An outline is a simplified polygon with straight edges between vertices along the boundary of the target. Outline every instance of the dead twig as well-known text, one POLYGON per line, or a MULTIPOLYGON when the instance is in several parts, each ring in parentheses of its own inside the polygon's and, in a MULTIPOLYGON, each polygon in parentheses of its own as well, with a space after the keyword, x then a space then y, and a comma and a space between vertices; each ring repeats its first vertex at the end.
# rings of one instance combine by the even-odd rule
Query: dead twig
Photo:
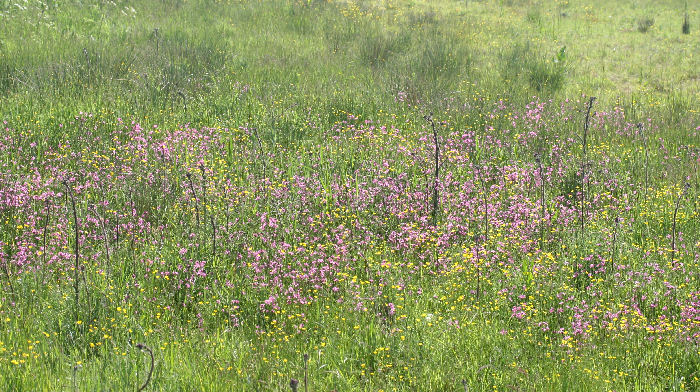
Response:
POLYGON ((143 351, 145 350, 149 355, 150 357, 150 367, 149 372, 147 378, 144 383, 138 390, 138 392, 140 392, 144 390, 150 382, 154 368, 154 356, 152 350, 147 345, 140 343, 139 343, 135 346, 139 349, 143 351))

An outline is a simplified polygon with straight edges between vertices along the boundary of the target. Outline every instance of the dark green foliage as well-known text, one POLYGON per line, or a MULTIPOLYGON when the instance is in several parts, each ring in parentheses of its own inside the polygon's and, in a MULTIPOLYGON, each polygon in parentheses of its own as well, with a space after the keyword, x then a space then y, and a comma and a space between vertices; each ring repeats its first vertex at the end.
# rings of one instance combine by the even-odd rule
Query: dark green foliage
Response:
POLYGON ((560 90, 564 82, 564 69, 562 65, 556 64, 546 61, 534 61, 528 65, 528 82, 533 89, 539 93, 545 93, 550 94, 560 90))
POLYGON ((407 34, 402 34, 390 31, 382 27, 376 26, 372 26, 364 32, 359 44, 359 52, 362 60, 370 66, 375 68, 385 64, 391 57, 402 52, 405 48, 410 39, 407 34))
POLYGON ((552 61, 537 55, 528 44, 522 45, 515 44, 510 50, 501 53, 499 66, 501 75, 503 79, 512 83, 522 79, 536 93, 549 95, 558 92, 563 86, 565 81, 566 67, 565 69, 566 54, 565 47, 561 47, 552 61))
POLYGON ((649 17, 645 17, 640 19, 637 21, 637 30, 642 33, 646 33, 654 24, 655 22, 653 18, 649 17))

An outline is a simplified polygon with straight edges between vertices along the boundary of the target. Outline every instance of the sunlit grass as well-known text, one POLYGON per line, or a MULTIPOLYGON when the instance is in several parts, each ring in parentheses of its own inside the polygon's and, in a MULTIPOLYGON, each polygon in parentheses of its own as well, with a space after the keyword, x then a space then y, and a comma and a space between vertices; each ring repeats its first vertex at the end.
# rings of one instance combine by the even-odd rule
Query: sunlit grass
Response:
POLYGON ((154 351, 155 366, 146 390, 289 390, 290 379, 303 380, 306 353, 309 390, 493 391, 498 390, 695 390, 700 387, 700 252, 700 165, 697 7, 679 2, 596 2, 585 4, 515 1, 460 1, 98 2, 90 4, 42 2, 0 3, 0 121, 0 384, 3 390, 135 390, 146 381, 151 361, 142 344, 154 351), (582 132, 588 97, 597 95, 583 163, 582 132), (434 145, 429 113, 435 121, 439 139, 440 178, 434 180, 434 145), (636 23, 651 14, 655 22, 642 34, 636 23), (74 270, 76 229, 79 243, 78 271, 74 270), (436 183, 439 197, 436 215, 431 202, 436 183), (691 34, 680 28, 687 11, 691 34), (76 227, 69 193, 75 196, 76 227))

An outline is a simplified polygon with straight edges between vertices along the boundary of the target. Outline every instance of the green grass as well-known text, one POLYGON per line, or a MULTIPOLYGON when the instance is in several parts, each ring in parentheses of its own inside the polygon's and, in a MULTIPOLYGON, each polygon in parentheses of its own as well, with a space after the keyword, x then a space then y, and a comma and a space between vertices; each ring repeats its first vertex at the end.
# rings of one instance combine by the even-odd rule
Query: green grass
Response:
MULTIPOLYGON (((402 90, 426 104, 448 96, 467 96, 475 90, 496 97, 521 101, 533 95, 556 98, 597 95, 604 106, 622 105, 640 118, 664 110, 692 110, 698 103, 698 41, 695 34, 678 34, 684 15, 683 4, 644 2, 600 2, 581 7, 564 2, 522 2, 500 5, 483 2, 417 2, 285 3, 275 4, 204 2, 162 3, 48 3, 3 4, 0 51, 3 74, 0 86, 3 97, 2 116, 8 118, 30 115, 42 124, 70 118, 78 111, 106 110, 162 122, 226 126, 249 114, 241 108, 240 85, 251 85, 253 101, 269 108, 276 100, 295 106, 332 106, 335 96, 367 107, 368 112, 392 108, 392 94, 402 90), (654 14, 655 23, 647 35, 637 32, 637 21, 654 14), (566 47, 566 62, 555 63, 559 51, 566 47)), ((697 9, 688 9, 691 20, 697 16, 697 9)))
MULTIPOLYGON (((50 241, 68 240, 58 263, 72 264, 72 210, 67 199, 45 219, 33 168, 55 179, 65 172, 81 178, 99 165, 104 174, 132 168, 135 174, 127 180, 109 179, 119 194, 88 187, 77 197, 79 218, 133 209, 153 227, 167 227, 144 238, 97 241, 103 227, 99 220, 86 229, 77 310, 73 298, 74 270, 50 267, 0 270, 0 390, 135 390, 147 378, 149 357, 135 345, 146 342, 155 354, 155 370, 146 390, 287 390, 290 378, 304 379, 303 354, 309 354, 310 391, 464 391, 489 391, 692 390, 700 388, 700 361, 697 346, 674 337, 656 340, 642 319, 658 320, 656 306, 643 305, 640 296, 659 297, 675 316, 690 293, 698 291, 698 179, 697 158, 700 97, 700 7, 680 1, 503 1, 393 0, 371 1, 16 1, 0 0, 0 117, 13 148, 0 150, 1 179, 20 178, 35 198, 31 209, 0 209, 0 257, 14 256, 27 219, 55 229, 50 241), (643 136, 616 134, 618 124, 606 123, 589 135, 589 161, 606 163, 594 176, 593 193, 604 195, 584 237, 562 224, 546 234, 547 250, 520 254, 507 226, 493 228, 489 249, 514 253, 515 268, 496 264, 479 282, 488 288, 478 299, 474 290, 477 272, 466 261, 473 247, 473 232, 434 256, 455 264, 439 273, 420 253, 438 248, 437 235, 429 231, 401 253, 389 248, 390 234, 411 223, 391 212, 390 202, 377 197, 369 208, 339 207, 345 194, 332 187, 343 183, 360 195, 366 185, 405 173, 406 192, 424 190, 431 161, 414 159, 411 153, 429 157, 431 136, 422 117, 433 112, 443 139, 452 132, 474 132, 474 139, 485 144, 492 126, 513 144, 505 148, 476 148, 469 162, 535 168, 535 154, 556 144, 578 158, 584 111, 583 96, 597 96, 594 112, 621 114, 622 122, 651 124, 643 136), (309 284, 302 289, 315 300, 307 304, 292 303, 268 314, 260 308, 273 289, 255 286, 246 265, 249 249, 274 249, 260 237, 260 214, 275 215, 285 231, 275 232, 275 241, 292 243, 305 258, 318 249, 332 248, 345 227, 351 231, 348 260, 362 266, 338 275, 339 292, 309 284), (611 273, 575 281, 572 264, 591 253, 608 257, 616 213, 625 218, 619 233, 618 261, 645 277, 667 268, 673 209, 685 181, 691 185, 678 214, 682 260, 687 267, 639 289, 637 278, 619 279, 611 273), (555 334, 554 329, 571 327, 573 316, 548 313, 562 298, 570 296, 608 311, 640 305, 639 316, 583 337, 555 334), (205 150, 205 139, 179 139, 170 161, 154 150, 128 150, 127 130, 132 121, 152 130, 156 141, 183 126, 212 129, 221 144, 205 150), (178 270, 180 248, 188 246, 195 256, 209 261, 206 288, 184 289, 156 272, 178 270), (539 149, 523 142, 528 130, 514 129, 512 112, 536 101, 552 101, 539 149), (214 254, 214 229, 230 216, 240 224, 214 254), (186 173, 190 172, 200 193, 210 180, 210 204, 192 202, 186 173), (520 294, 528 315, 524 323, 512 316, 520 294), (356 221, 379 234, 360 246, 365 232, 352 230, 356 221), (664 282, 678 286, 677 298, 664 297, 664 282), (285 189, 311 189, 311 200, 302 193, 278 196, 285 189), (557 269, 552 275, 535 272, 534 265, 557 269), (575 106, 557 113, 559 103, 566 100, 575 106), (57 161, 69 162, 53 173, 49 168, 57 161), (388 316, 387 303, 397 306, 396 316, 388 316), (508 108, 502 113, 493 104, 501 99, 508 108), (295 175, 307 179, 306 186, 295 182, 295 175), (681 31, 687 14, 690 32, 681 31), (308 235, 315 243, 298 244, 308 235)), ((575 208, 579 166, 571 165, 547 191, 548 198, 563 197, 575 208)), ((471 171, 461 170, 458 147, 445 146, 443 176, 479 184, 471 171)), ((458 190, 440 207, 458 216, 458 190)), ((515 194, 501 193, 489 199, 502 206, 515 194)), ((57 179, 46 188, 58 194, 66 189, 57 179)), ((43 233, 39 225, 31 237, 41 243, 43 233)), ((438 231, 448 231, 446 211, 438 231)), ((546 152, 545 165, 557 164, 546 152)))

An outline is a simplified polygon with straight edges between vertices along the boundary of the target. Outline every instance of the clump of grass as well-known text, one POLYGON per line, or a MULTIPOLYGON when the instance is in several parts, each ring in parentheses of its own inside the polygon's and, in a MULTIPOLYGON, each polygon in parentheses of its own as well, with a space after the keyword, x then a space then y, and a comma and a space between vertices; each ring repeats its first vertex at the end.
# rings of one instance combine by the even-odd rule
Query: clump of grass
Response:
POLYGON ((470 67, 471 61, 471 56, 465 47, 452 38, 443 36, 439 32, 435 32, 435 34, 429 37, 420 46, 419 56, 415 60, 414 64, 416 75, 424 81, 431 82, 447 79, 464 75, 470 67))
POLYGON ((13 82, 14 76, 14 67, 11 66, 4 61, 0 66, 0 92, 7 93, 11 92, 14 84, 13 82))
POLYGON ((566 72, 566 48, 561 48, 552 61, 534 51, 529 44, 515 44, 511 49, 501 54, 499 63, 500 73, 503 79, 507 82, 511 83, 521 81, 539 94, 544 93, 555 93, 562 89, 564 85, 566 72))
POLYGON ((360 48, 360 57, 365 63, 372 67, 379 67, 385 63, 395 54, 402 51, 405 44, 404 36, 379 28, 369 28, 366 32, 360 48))
POLYGON ((689 34, 690 32, 690 27, 689 20, 687 12, 684 17, 684 20, 682 26, 682 33, 685 34, 689 34))
POLYGON ((528 61, 531 52, 529 44, 521 45, 516 43, 507 51, 500 53, 498 64, 501 75, 505 80, 514 80, 522 74, 525 68, 525 65, 528 61))
POLYGON ((544 92, 548 92, 553 93, 559 91, 562 87, 564 83, 564 66, 558 63, 550 63, 546 61, 538 60, 534 60, 528 66, 528 81, 531 87, 539 93, 544 92))
POLYGON ((526 16, 527 21, 531 23, 536 25, 540 25, 542 22, 542 17, 541 13, 539 9, 529 9, 526 16))
POLYGON ((420 12, 415 11, 407 13, 407 18, 411 25, 423 26, 432 25, 438 23, 438 17, 436 13, 432 10, 428 10, 420 12))
POLYGON ((637 30, 642 33, 646 33, 653 26, 655 22, 654 18, 649 17, 645 17, 637 20, 637 30))

